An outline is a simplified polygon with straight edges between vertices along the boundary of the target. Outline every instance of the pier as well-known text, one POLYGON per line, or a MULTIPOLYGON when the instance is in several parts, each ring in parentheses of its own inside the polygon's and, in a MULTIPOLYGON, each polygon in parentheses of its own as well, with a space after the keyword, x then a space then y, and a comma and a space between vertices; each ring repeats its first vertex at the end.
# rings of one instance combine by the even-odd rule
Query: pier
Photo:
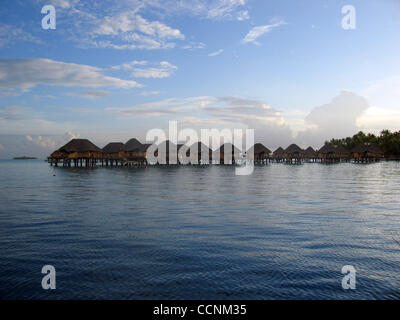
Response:
POLYGON ((134 138, 125 143, 119 142, 111 142, 101 149, 87 139, 74 139, 52 153, 47 160, 51 166, 74 167, 136 167, 154 165, 239 165, 244 162, 249 162, 255 165, 266 165, 273 162, 278 163, 292 164, 315 163, 324 163, 328 164, 348 162, 360 164, 374 163, 385 159, 384 153, 377 145, 358 144, 351 151, 341 146, 335 147, 327 143, 317 151, 310 147, 304 150, 296 144, 292 144, 284 150, 281 146, 272 152, 261 143, 257 143, 246 151, 242 151, 230 143, 224 144, 214 151, 201 142, 188 146, 181 144, 175 144, 170 141, 166 141, 152 149, 154 156, 164 160, 149 162, 147 153, 151 144, 143 144, 134 138))

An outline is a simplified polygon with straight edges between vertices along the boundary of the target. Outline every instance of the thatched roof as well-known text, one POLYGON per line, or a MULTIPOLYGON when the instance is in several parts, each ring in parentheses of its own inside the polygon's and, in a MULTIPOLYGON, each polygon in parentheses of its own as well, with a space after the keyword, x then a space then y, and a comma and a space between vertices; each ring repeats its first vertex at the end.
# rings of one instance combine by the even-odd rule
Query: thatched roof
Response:
POLYGON ((124 148, 123 146, 123 151, 130 152, 131 152, 137 149, 143 145, 135 138, 133 138, 131 139, 125 143, 124 148))
POLYGON ((123 150, 124 144, 121 142, 113 142, 108 144, 102 149, 103 153, 118 153, 123 150))
POLYGON ((225 143, 216 150, 217 152, 219 151, 221 153, 225 153, 225 149, 228 153, 230 151, 235 154, 239 154, 241 151, 235 146, 231 143, 225 143))
POLYGON ((303 151, 300 147, 295 144, 292 144, 284 150, 284 153, 287 154, 304 154, 304 149, 303 151))
POLYGON ((280 147, 274 151, 273 154, 274 157, 278 157, 283 155, 284 151, 282 147, 280 147))
POLYGON ((147 150, 152 144, 142 144, 140 147, 135 150, 136 151, 142 152, 146 152, 147 150))
POLYGON ((322 154, 324 154, 335 153, 336 151, 336 150, 333 145, 329 144, 325 144, 324 146, 320 148, 318 152, 322 154))
POLYGON ((72 139, 72 140, 60 148, 58 151, 63 152, 69 153, 80 152, 102 152, 102 150, 87 139, 72 139))
POLYGON ((338 154, 350 154, 350 151, 343 146, 339 145, 341 146, 337 146, 335 149, 335 152, 338 154))
POLYGON ((178 152, 179 148, 183 145, 177 145, 170 141, 171 140, 168 140, 164 141, 158 145, 158 149, 163 149, 163 151, 165 150, 168 155, 170 148, 175 148, 178 152))
POLYGON ((255 145, 250 148, 249 149, 247 152, 254 152, 254 154, 263 154, 261 153, 268 154, 268 156, 271 152, 271 150, 270 150, 262 144, 260 143, 256 143, 255 145))
POLYGON ((189 147, 189 150, 191 150, 193 149, 194 154, 200 154, 202 152, 207 152, 209 153, 213 151, 203 143, 201 142, 197 142, 197 143, 195 143, 189 147), (196 148, 196 144, 197 144, 197 151, 196 148))
POLYGON ((353 153, 370 153, 383 154, 383 151, 376 145, 372 144, 366 145, 368 144, 357 144, 352 150, 353 153))
POLYGON ((306 156, 314 156, 316 155, 316 151, 310 146, 304 151, 306 156))
POLYGON ((383 150, 377 145, 373 144, 369 146, 371 147, 370 148, 373 150, 371 152, 378 154, 384 154, 383 150))

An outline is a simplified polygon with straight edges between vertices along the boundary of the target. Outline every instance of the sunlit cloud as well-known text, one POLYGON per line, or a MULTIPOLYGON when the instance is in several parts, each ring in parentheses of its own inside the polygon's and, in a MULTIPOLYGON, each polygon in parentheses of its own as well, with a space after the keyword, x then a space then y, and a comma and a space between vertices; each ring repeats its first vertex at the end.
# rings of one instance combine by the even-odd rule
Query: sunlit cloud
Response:
POLYGON ((141 85, 135 81, 121 79, 104 75, 101 69, 96 67, 80 64, 60 62, 48 59, 2 59, 0 62, 0 89, 13 89, 17 88, 24 89, 29 89, 41 84, 48 85, 87 87, 107 87, 130 88, 141 87, 141 85))
POLYGON ((282 20, 279 21, 268 25, 265 25, 254 27, 250 30, 242 41, 242 43, 246 44, 247 43, 253 43, 257 45, 261 45, 260 44, 257 40, 262 36, 266 34, 271 32, 274 29, 282 25, 286 24, 286 22, 282 20))
POLYGON ((166 61, 163 61, 159 63, 157 67, 145 68, 134 68, 133 71, 132 75, 135 77, 142 78, 167 78, 174 74, 174 73, 178 68, 178 67, 166 61))
POLYGON ((220 49, 220 50, 213 52, 207 55, 210 57, 217 56, 223 53, 224 51, 224 49, 220 49))

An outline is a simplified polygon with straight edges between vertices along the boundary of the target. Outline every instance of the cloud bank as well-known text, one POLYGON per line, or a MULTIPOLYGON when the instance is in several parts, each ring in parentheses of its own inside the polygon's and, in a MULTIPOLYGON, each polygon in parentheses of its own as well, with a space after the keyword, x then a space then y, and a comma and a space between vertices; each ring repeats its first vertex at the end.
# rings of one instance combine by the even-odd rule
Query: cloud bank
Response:
POLYGON ((141 85, 135 81, 121 79, 104 75, 101 69, 96 67, 86 65, 71 63, 60 62, 49 59, 2 59, 0 62, 0 89, 13 89, 17 88, 25 90, 32 88, 38 85, 53 85, 66 86, 89 87, 106 87, 129 88, 141 87, 141 85))

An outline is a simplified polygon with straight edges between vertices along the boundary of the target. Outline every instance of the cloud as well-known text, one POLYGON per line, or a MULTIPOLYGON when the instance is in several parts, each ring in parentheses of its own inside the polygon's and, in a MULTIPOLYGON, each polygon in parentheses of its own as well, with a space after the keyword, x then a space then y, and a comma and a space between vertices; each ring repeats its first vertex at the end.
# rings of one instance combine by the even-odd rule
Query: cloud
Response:
POLYGON ((46 4, 50 4, 55 6, 56 10, 61 8, 62 9, 68 9, 72 8, 79 3, 79 0, 45 0, 46 4))
POLYGON ((176 44, 170 40, 184 40, 185 37, 180 30, 171 27, 159 21, 150 21, 137 14, 137 10, 132 11, 126 11, 114 16, 107 16, 97 20, 93 31, 89 35, 94 45, 100 47, 105 47, 117 49, 162 49, 173 48, 176 44))
POLYGON ((35 137, 33 137, 29 135, 26 136, 27 141, 31 142, 43 148, 48 149, 55 149, 56 147, 56 142, 52 139, 48 137, 39 136, 35 137))
POLYGON ((245 11, 242 11, 238 13, 238 15, 237 20, 240 21, 249 20, 250 18, 249 13, 246 9, 245 11))
POLYGON ((69 96, 74 96, 91 99, 95 99, 108 96, 109 94, 109 92, 104 90, 84 90, 86 91, 74 92, 69 92, 65 94, 69 96))
MULTIPOLYGON (((221 0, 213 2, 216 3, 209 8, 207 17, 211 19, 215 19, 232 18, 232 14, 238 7, 242 7, 246 4, 246 0, 221 0)), ((239 12, 239 18, 242 13, 243 12, 239 12)))
POLYGON ((68 111, 72 111, 71 112, 84 114, 95 113, 99 111, 100 110, 93 109, 77 108, 68 108, 68 111))
POLYGON ((27 119, 26 115, 25 114, 28 110, 28 108, 20 106, 3 106, 5 107, 0 107, 0 119, 5 120, 9 120, 14 121, 27 119))
POLYGON ((283 119, 278 111, 273 108, 262 101, 253 99, 240 98, 236 97, 217 97, 214 104, 215 105, 206 107, 204 110, 209 113, 213 115, 236 121, 244 121, 250 119, 264 121, 273 121, 279 124, 283 124, 283 119))
POLYGON ((244 16, 243 9, 248 1, 249 0, 197 0, 187 1, 165 0, 148 0, 146 3, 147 7, 154 8, 166 14, 172 15, 183 14, 188 14, 192 16, 213 20, 231 20, 236 19, 240 20, 239 17, 244 16))
POLYGON ((213 97, 199 96, 200 97, 180 98, 171 98, 163 100, 147 103, 125 108, 114 107, 106 108, 105 111, 110 111, 114 113, 126 116, 132 116, 153 117, 166 115, 170 115, 188 112, 196 110, 201 109, 210 104, 215 100, 213 97))
POLYGON ((1 143, 0 145, 0 151, 4 151, 5 149, 5 148, 1 143))
POLYGON ((147 20, 134 12, 124 12, 116 17, 112 16, 108 16, 103 19, 95 31, 96 34, 103 35, 111 35, 115 36, 123 33, 135 31, 143 34, 149 36, 155 37, 161 39, 180 39, 182 40, 186 38, 178 29, 174 29, 160 22, 156 21, 151 22, 147 20))
POLYGON ((145 91, 138 94, 141 96, 145 96, 158 95, 162 93, 159 91, 145 91))
POLYGON ((367 100, 370 106, 370 108, 363 113, 357 120, 357 125, 364 130, 375 133, 380 132, 383 128, 393 130, 399 130, 400 116, 400 75, 378 80, 370 83, 367 87, 360 91, 360 95, 364 96, 367 100))
POLYGON ((217 56, 224 52, 224 49, 220 49, 220 50, 213 52, 207 55, 210 57, 217 56))
POLYGON ((147 65, 148 63, 148 62, 144 60, 140 61, 134 60, 135 61, 128 62, 120 65, 112 66, 111 69, 114 70, 132 70, 138 65, 142 65, 140 66, 147 65))
POLYGON ((321 146, 325 140, 333 138, 341 138, 353 135, 360 130, 357 124, 357 119, 362 116, 365 111, 369 108, 369 105, 365 98, 358 95, 352 92, 343 90, 339 95, 333 98, 331 102, 314 108, 310 112, 305 118, 305 122, 309 127, 309 128, 298 133, 297 140, 300 144, 307 145, 321 146))
POLYGON ((15 97, 21 95, 21 93, 13 90, 9 90, 11 91, 0 91, 0 98, 3 97, 15 97))
POLYGON ((206 46, 207 45, 201 42, 196 42, 192 41, 187 44, 183 46, 182 45, 182 49, 194 50, 195 49, 204 49, 206 46))
POLYGON ((77 86, 80 87, 107 87, 128 88, 141 87, 140 83, 130 80, 124 80, 102 74, 101 69, 96 67, 85 65, 70 63, 60 62, 48 59, 4 59, 0 61, 0 89, 13 89, 18 88, 26 90, 39 85, 77 86))
POLYGON ((70 131, 63 134, 64 135, 52 136, 46 136, 40 135, 38 136, 26 135, 26 140, 43 149, 50 152, 53 151, 62 145, 68 142, 72 139, 75 139, 80 137, 81 136, 70 131))
POLYGON ((290 128, 279 111, 260 100, 235 97, 225 97, 197 96, 199 97, 179 98, 172 98, 139 105, 126 108, 107 108, 106 110, 117 114, 123 117, 165 117, 172 120, 178 120, 181 125, 188 125, 200 129, 205 127, 214 128, 254 128, 256 131, 256 139, 273 147, 279 144, 286 144, 293 140, 292 132, 290 128))
POLYGON ((19 41, 36 43, 37 44, 42 44, 42 41, 32 35, 28 32, 25 31, 20 27, 13 26, 4 24, 0 24, 0 48, 5 46, 8 44, 13 43, 19 41))
POLYGON ((247 43, 253 43, 257 45, 261 44, 256 40, 260 37, 272 31, 273 29, 285 24, 287 24, 282 20, 268 25, 266 25, 254 27, 251 29, 242 41, 242 43, 246 44, 247 43))
POLYGON ((356 123, 359 128, 364 131, 378 133, 383 129, 387 129, 397 131, 400 129, 400 109, 392 109, 382 108, 370 107, 359 117, 357 119, 356 123))
POLYGON ((162 20, 174 21, 174 17, 185 15, 202 19, 243 21, 249 18, 249 14, 246 8, 247 0, 193 0, 187 1, 165 0, 132 0, 116 1, 104 0, 101 4, 97 1, 59 0, 47 1, 36 0, 43 4, 54 4, 57 10, 62 10, 62 14, 57 17, 57 25, 61 25, 63 30, 80 48, 109 48, 117 50, 155 50, 176 48, 179 44, 182 49, 200 49, 205 47, 204 43, 192 39, 184 43, 186 38, 182 31, 162 20))
POLYGON ((141 68, 134 68, 133 71, 132 75, 135 77, 144 78, 167 78, 174 74, 174 73, 178 68, 179 67, 173 65, 170 63, 166 61, 161 61, 158 67, 146 68, 147 69, 141 68))

